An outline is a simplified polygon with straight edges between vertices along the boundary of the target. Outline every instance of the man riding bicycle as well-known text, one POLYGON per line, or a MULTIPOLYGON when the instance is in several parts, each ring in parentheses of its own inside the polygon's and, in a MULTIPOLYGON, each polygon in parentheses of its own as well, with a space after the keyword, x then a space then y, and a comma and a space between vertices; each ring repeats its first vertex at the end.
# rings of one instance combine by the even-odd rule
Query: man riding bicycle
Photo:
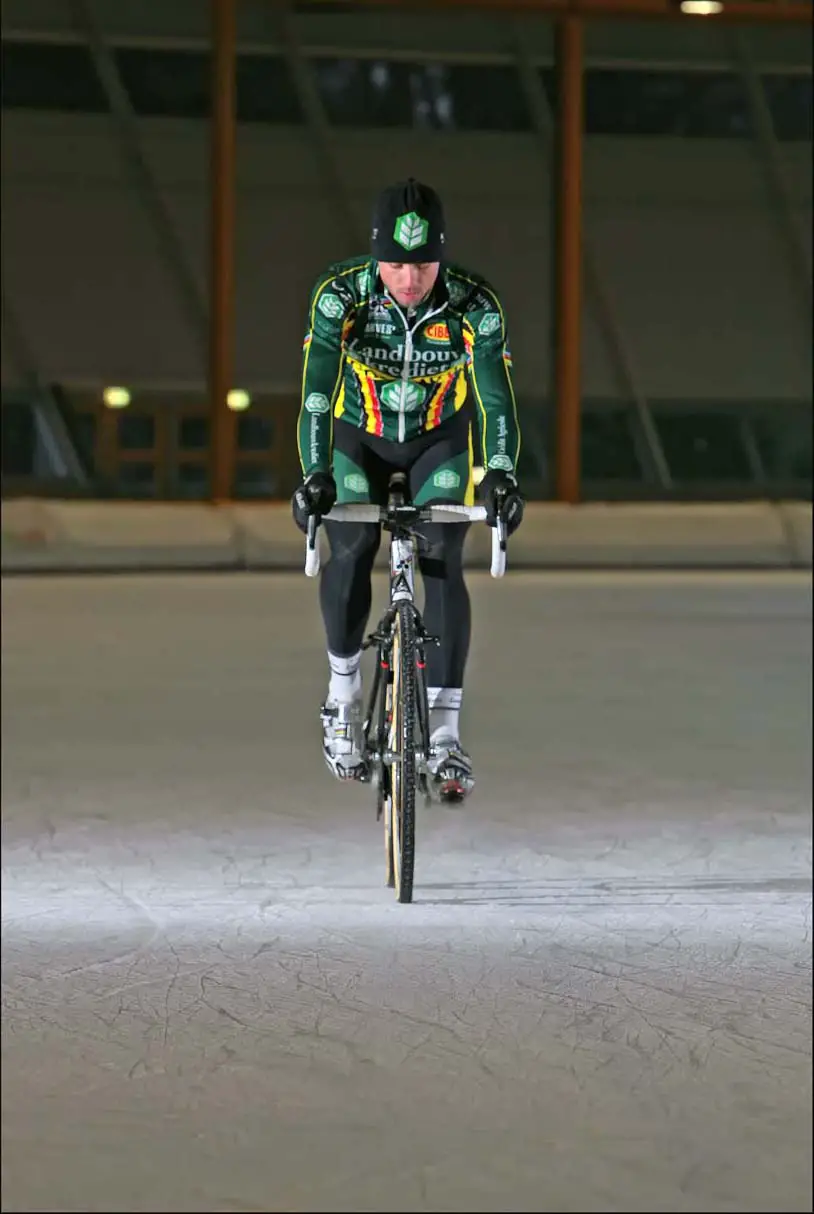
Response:
MULTIPOLYGON (((304 480, 292 500, 295 522, 305 532, 311 515, 327 515, 336 502, 385 505, 391 472, 404 472, 414 505, 475 504, 472 396, 480 423, 480 444, 485 474, 479 490, 491 527, 500 511, 510 535, 522 521, 523 501, 515 478, 520 439, 504 311, 496 293, 484 278, 445 260, 445 224, 441 200, 432 189, 411 179, 383 190, 374 207, 370 254, 330 265, 312 290, 305 338, 298 448, 304 480)), ((425 591, 424 620, 428 632, 441 640, 426 653, 431 742, 427 763, 431 790, 440 799, 464 797, 474 786, 472 761, 460 742, 459 718, 471 627, 470 601, 463 574, 463 547, 469 523, 426 526, 418 560, 425 591)), ((361 647, 372 604, 371 576, 381 537, 380 525, 364 523, 333 524, 325 520, 332 553, 321 574, 320 601, 327 641, 331 683, 321 711, 324 757, 339 780, 364 777, 361 647)))

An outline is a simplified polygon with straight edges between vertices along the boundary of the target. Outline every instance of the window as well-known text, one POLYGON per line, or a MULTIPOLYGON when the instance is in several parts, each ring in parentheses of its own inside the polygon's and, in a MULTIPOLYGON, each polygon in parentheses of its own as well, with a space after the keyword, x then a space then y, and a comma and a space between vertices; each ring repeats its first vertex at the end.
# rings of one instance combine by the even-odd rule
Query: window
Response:
POLYGON ((451 131, 481 130, 517 131, 530 129, 530 121, 517 72, 512 65, 427 63, 345 58, 319 58, 312 61, 317 83, 329 121, 339 126, 417 128, 451 131))
POLYGON ((236 72, 237 102, 237 117, 239 122, 277 124, 298 124, 304 122, 304 118, 288 64, 284 58, 265 56, 243 55, 238 57, 236 72))
POLYGON ((752 420, 752 427, 762 462, 770 479, 783 482, 798 481, 806 482, 810 487, 814 468, 810 404, 799 408, 789 407, 781 409, 771 408, 752 420))
POLYGON ((138 48, 120 48, 114 54, 124 84, 136 113, 145 116, 195 118, 205 116, 210 111, 210 80, 209 59, 205 53, 193 51, 165 50, 158 51, 138 48))
POLYGON ((144 413, 134 413, 124 412, 117 417, 118 442, 121 450, 130 451, 152 450, 155 446, 156 436, 155 415, 144 413))
POLYGON ((2 442, 0 446, 3 476, 15 477, 30 476, 34 474, 34 457, 36 442, 36 436, 33 405, 30 401, 3 399, 0 413, 2 442))
POLYGON ((582 418, 581 435, 581 458, 583 475, 586 479, 635 481, 641 477, 641 469, 635 446, 630 420, 630 410, 623 407, 604 411, 585 411, 582 418))
POLYGON ((329 122, 338 126, 409 127, 413 125, 409 74, 411 69, 407 63, 342 58, 313 60, 313 69, 329 122))
POLYGON ((814 134, 812 119, 812 75, 801 76, 789 75, 770 75, 762 77, 768 105, 772 116, 775 134, 779 141, 812 141, 814 134))
POLYGON ((654 409, 654 418, 671 472, 677 481, 688 483, 700 482, 721 483, 732 481, 740 483, 748 482, 753 478, 742 438, 740 420, 735 414, 711 413, 688 408, 679 412, 670 412, 654 409))
POLYGON ((3 109, 25 108, 37 110, 69 112, 103 113, 108 110, 106 98, 87 48, 77 45, 57 45, 4 41, 2 45, 2 79, 0 83, 3 109))
MULTIPOLYGON (((136 111, 140 115, 191 118, 206 118, 211 110, 212 60, 207 52, 122 48, 116 52, 118 65, 136 111)), ((236 66, 236 112, 238 122, 297 124, 303 120, 298 98, 285 59, 271 56, 239 55, 236 66)))
POLYGON ((95 473, 96 465, 97 419, 95 414, 82 411, 73 414, 73 430, 80 457, 91 475, 95 473))
MULTIPOLYGON (((84 46, 4 41, 2 45, 2 108, 25 108, 66 112, 105 113, 108 109, 107 99, 88 50, 84 46)), ((115 61, 136 114, 147 117, 204 118, 210 114, 212 62, 208 51, 122 47, 114 50, 115 61)), ((240 55, 236 67, 236 105, 238 122, 298 123, 303 120, 298 98, 284 57, 240 55)))
POLYGON ((269 450, 273 443, 273 422, 270 418, 250 413, 239 416, 237 420, 237 449, 242 452, 256 452, 269 450))
POLYGON ((445 69, 454 125, 457 130, 525 131, 531 129, 531 119, 518 72, 513 65, 453 65, 445 69))
POLYGON ((154 464, 146 462, 130 462, 121 464, 118 474, 118 496, 125 498, 155 498, 157 494, 156 468, 154 464))
POLYGON ((177 468, 176 487, 177 496, 182 499, 197 500, 205 498, 209 492, 209 469, 206 463, 180 462, 177 468))
MULTIPOLYGON (((356 58, 346 55, 315 57, 309 62, 331 125, 375 129, 420 129, 448 132, 474 131, 527 132, 533 126, 515 64, 446 63, 356 58)), ((688 138, 749 138, 754 132, 744 79, 735 71, 588 68, 585 75, 585 122, 588 135, 673 136, 688 138)), ((88 50, 80 45, 6 41, 2 45, 2 107, 102 114, 109 107, 88 50)), ((113 53, 136 113, 142 116, 205 119, 211 111, 211 55, 207 50, 119 47, 113 53)), ((305 120, 287 59, 281 54, 240 54, 236 66, 236 108, 239 123, 302 124, 305 120)), ((808 141, 812 139, 812 76, 772 74, 763 79, 778 139, 808 141)), ((556 101, 556 74, 551 67, 539 69, 544 90, 551 104, 556 101)))
POLYGON ((752 136, 752 125, 747 94, 741 77, 735 73, 710 72, 591 69, 585 75, 585 120, 587 133, 599 135, 668 135, 695 138, 740 138, 752 136))
POLYGON ((178 447, 183 451, 205 451, 208 443, 209 427, 207 418, 203 416, 190 415, 178 419, 178 447))
POLYGON ((271 469, 264 465, 238 462, 235 471, 234 493, 236 498, 244 499, 261 498, 274 498, 276 490, 276 479, 271 469))

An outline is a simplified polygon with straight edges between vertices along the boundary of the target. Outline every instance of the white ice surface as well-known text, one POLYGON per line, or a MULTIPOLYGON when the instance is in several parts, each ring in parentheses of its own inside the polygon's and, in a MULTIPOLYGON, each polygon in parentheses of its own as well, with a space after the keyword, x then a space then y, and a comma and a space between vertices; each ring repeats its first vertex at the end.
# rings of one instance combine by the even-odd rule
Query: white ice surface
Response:
POLYGON ((315 585, 297 576, 10 580, 3 585, 3 1211, 802 1211, 811 1210, 811 585, 807 576, 509 575, 503 582, 472 576, 476 628, 463 717, 480 784, 466 810, 421 811, 414 905, 399 907, 383 884, 384 852, 369 790, 336 785, 321 764, 317 712, 326 678, 315 585))

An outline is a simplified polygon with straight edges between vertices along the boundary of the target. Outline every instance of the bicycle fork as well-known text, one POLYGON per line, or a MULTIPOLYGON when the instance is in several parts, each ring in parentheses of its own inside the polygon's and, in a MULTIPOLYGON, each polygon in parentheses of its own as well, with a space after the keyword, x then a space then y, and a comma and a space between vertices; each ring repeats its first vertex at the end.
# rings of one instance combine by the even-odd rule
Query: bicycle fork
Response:
MULTIPOLYGON (((371 772, 378 765, 381 772, 380 778, 386 778, 384 769, 392 768, 394 756, 387 746, 389 727, 388 711, 393 711, 388 691, 392 689, 394 678, 392 665, 393 634, 392 629, 396 606, 391 606, 383 618, 380 627, 366 638, 362 646, 363 650, 376 648, 376 661, 363 728, 365 750, 371 772)), ((416 616, 416 665, 417 711, 419 731, 419 743, 416 747, 416 760, 423 793, 429 798, 426 782, 426 765, 429 742, 429 714, 426 684, 426 647, 431 644, 440 644, 440 637, 429 634, 418 616, 416 616)), ((383 799, 378 797, 376 820, 382 819, 383 799)))

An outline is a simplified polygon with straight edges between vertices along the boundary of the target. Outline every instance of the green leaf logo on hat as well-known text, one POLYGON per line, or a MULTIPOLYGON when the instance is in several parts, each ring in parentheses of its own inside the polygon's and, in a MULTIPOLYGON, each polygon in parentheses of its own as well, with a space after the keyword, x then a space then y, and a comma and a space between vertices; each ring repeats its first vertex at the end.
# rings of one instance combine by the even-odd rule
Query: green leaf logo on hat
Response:
POLYGON ((398 217, 394 230, 394 240, 407 251, 411 251, 427 243, 429 226, 427 220, 423 219, 415 212, 409 212, 398 217))

